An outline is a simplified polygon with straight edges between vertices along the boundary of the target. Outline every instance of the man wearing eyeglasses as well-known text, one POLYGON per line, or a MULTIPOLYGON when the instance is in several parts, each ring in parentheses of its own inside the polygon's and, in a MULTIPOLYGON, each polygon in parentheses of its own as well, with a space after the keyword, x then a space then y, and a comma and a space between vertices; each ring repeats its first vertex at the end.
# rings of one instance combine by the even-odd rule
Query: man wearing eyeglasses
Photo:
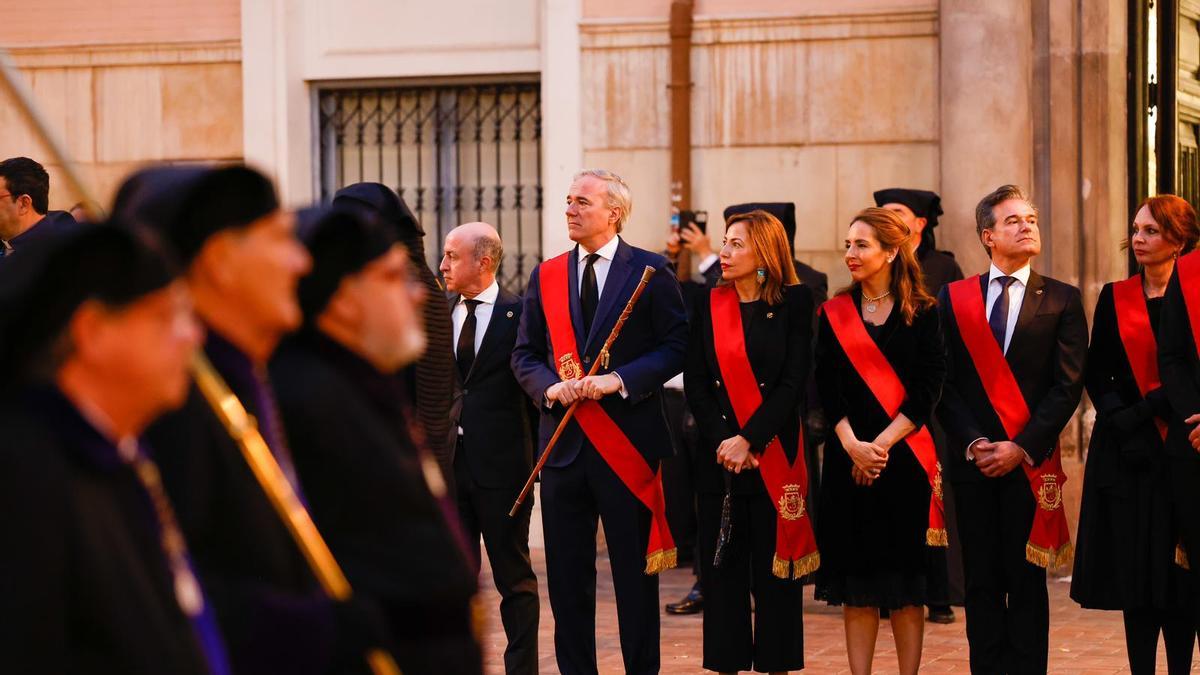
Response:
POLYGON ((5 256, 37 239, 74 228, 76 222, 69 213, 61 211, 48 212, 49 175, 41 164, 26 157, 13 157, 0 162, 0 257, 5 256))

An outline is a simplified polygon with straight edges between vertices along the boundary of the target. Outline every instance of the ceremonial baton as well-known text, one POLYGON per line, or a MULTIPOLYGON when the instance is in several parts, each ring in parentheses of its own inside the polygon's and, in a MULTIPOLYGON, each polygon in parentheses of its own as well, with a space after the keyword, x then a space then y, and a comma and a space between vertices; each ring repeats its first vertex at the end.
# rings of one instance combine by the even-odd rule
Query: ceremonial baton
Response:
MULTIPOLYGON (((336 600, 347 600, 351 595, 350 585, 304 507, 298 500, 258 430, 254 421, 201 352, 194 354, 191 371, 198 387, 239 447, 263 489, 288 528, 326 594, 336 600)), ((18 108, 53 160, 60 168, 69 187, 81 200, 87 217, 95 222, 100 216, 96 211, 96 202, 67 155, 62 143, 40 112, 26 83, 12 62, 7 51, 0 48, 0 81, 16 101, 18 108)), ((389 653, 373 649, 366 654, 366 659, 374 675, 400 675, 400 670, 389 653)))
MULTIPOLYGON (((605 341, 598 357, 585 376, 594 376, 602 364, 607 364, 609 357, 609 349, 617 338, 623 326, 648 283, 657 270, 651 266, 646 266, 637 287, 621 313, 612 330, 605 341)), ((573 418, 576 408, 584 399, 578 399, 569 406, 533 470, 509 513, 510 517, 514 517, 532 489, 537 476, 541 471, 569 421, 573 418)))
MULTIPOLYGON (((325 593, 334 600, 343 601, 351 598, 352 590, 348 581, 303 504, 299 500, 267 444, 258 430, 256 421, 245 409, 202 352, 198 351, 193 356, 192 371, 197 387, 240 449, 245 460, 279 516, 283 520, 325 593)), ((399 675, 400 671, 391 656, 383 650, 371 650, 365 655, 374 675, 399 675)))

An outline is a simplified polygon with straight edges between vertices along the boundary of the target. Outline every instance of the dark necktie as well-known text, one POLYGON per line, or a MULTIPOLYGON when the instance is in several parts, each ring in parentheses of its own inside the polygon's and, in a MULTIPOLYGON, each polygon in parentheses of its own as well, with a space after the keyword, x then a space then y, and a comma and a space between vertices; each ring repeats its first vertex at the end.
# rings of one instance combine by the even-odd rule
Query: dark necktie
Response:
POLYGON ((584 334, 589 335, 597 307, 599 298, 598 283, 593 264, 600 258, 599 254, 593 253, 586 256, 587 261, 583 276, 581 292, 581 304, 584 322, 584 334))
POLYGON ((461 328, 456 351, 457 364, 462 381, 466 380, 475 359, 475 341, 477 321, 475 311, 480 301, 472 299, 464 299, 464 303, 468 312, 461 328))
POLYGON ((1005 340, 1009 315, 1009 287, 1017 278, 1010 276, 1001 276, 994 280, 1000 283, 1002 290, 993 307, 989 319, 989 324, 994 336, 1003 353, 1005 340))

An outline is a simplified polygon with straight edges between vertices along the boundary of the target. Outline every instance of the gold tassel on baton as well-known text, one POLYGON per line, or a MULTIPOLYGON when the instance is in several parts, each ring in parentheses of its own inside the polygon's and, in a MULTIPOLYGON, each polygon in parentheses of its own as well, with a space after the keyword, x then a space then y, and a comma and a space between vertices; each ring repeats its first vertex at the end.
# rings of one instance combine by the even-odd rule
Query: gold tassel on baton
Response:
MULTIPOLYGON (((651 278, 656 272, 655 268, 646 265, 638 285, 620 315, 612 330, 604 343, 599 356, 585 375, 594 376, 602 364, 606 369, 609 364, 609 350, 621 331, 626 321, 651 278)), ((534 485, 536 478, 541 471, 569 421, 573 418, 575 411, 581 400, 577 400, 569 406, 510 511, 510 518, 515 516, 534 485)))
MULTIPOLYGON (((258 481, 288 528, 327 595, 336 600, 347 600, 351 595, 350 585, 304 507, 299 502, 258 430, 255 423, 202 354, 197 353, 192 364, 192 372, 199 388, 240 448, 258 481)), ((54 163, 60 167, 70 189, 81 199, 89 219, 95 220, 100 214, 95 212, 95 201, 81 179, 76 167, 68 158, 61 142, 48 125, 36 106, 31 93, 5 50, 0 49, 0 81, 16 101, 17 107, 44 145, 54 163)), ((372 650, 365 657, 374 675, 400 675, 400 671, 390 654, 381 650, 372 650)))

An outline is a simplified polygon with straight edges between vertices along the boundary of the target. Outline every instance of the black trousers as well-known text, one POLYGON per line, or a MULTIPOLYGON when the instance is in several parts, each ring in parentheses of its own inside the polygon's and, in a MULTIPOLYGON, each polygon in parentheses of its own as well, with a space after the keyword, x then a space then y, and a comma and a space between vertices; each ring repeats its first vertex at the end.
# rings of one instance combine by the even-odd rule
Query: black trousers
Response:
POLYGON ((1164 639, 1169 675, 1185 675, 1190 672, 1195 646, 1196 628, 1194 619, 1188 611, 1168 611, 1148 609, 1144 610, 1125 610, 1123 614, 1126 642, 1131 675, 1153 675, 1156 671, 1157 647, 1160 631, 1164 639))
POLYGON ((712 566, 720 524, 723 494, 699 494, 699 532, 705 610, 703 620, 703 668, 724 672, 754 669, 759 672, 799 670, 803 668, 803 586, 799 580, 786 580, 775 577, 771 571, 776 541, 776 511, 768 493, 733 495, 731 505, 731 537, 720 569, 712 566), (755 601, 751 612, 751 595, 755 601))
POLYGON ((966 625, 972 673, 1044 674, 1047 669, 1048 650, 1049 606, 1045 570, 1026 561, 1025 550, 1037 506, 1023 469, 1019 467, 1002 478, 955 484, 958 526, 962 539, 966 588, 966 625))
POLYGON ((643 574, 652 513, 626 487, 589 442, 585 442, 577 458, 568 467, 546 467, 542 473, 542 510, 549 596, 555 621, 554 641, 558 668, 563 675, 597 674, 595 627, 596 561, 597 520, 602 521, 612 571, 621 647, 625 672, 633 675, 657 673, 660 668, 658 590, 658 576, 643 574))
POLYGON ((480 487, 466 469, 461 439, 456 454, 457 506, 468 542, 474 547, 475 572, 479 574, 480 558, 479 544, 482 538, 492 570, 494 584, 501 597, 500 616, 508 642, 504 655, 505 673, 535 675, 538 671, 538 650, 539 602, 537 579, 531 565, 528 540, 533 499, 531 494, 516 517, 509 517, 508 512, 519 488, 499 489, 480 487))
POLYGON ((677 547, 681 566, 691 559, 694 572, 699 578, 700 568, 698 557, 697 524, 697 497, 694 485, 694 464, 697 460, 699 440, 695 423, 688 408, 682 391, 666 388, 664 392, 664 409, 674 443, 675 456, 662 461, 662 476, 667 520, 677 547))

